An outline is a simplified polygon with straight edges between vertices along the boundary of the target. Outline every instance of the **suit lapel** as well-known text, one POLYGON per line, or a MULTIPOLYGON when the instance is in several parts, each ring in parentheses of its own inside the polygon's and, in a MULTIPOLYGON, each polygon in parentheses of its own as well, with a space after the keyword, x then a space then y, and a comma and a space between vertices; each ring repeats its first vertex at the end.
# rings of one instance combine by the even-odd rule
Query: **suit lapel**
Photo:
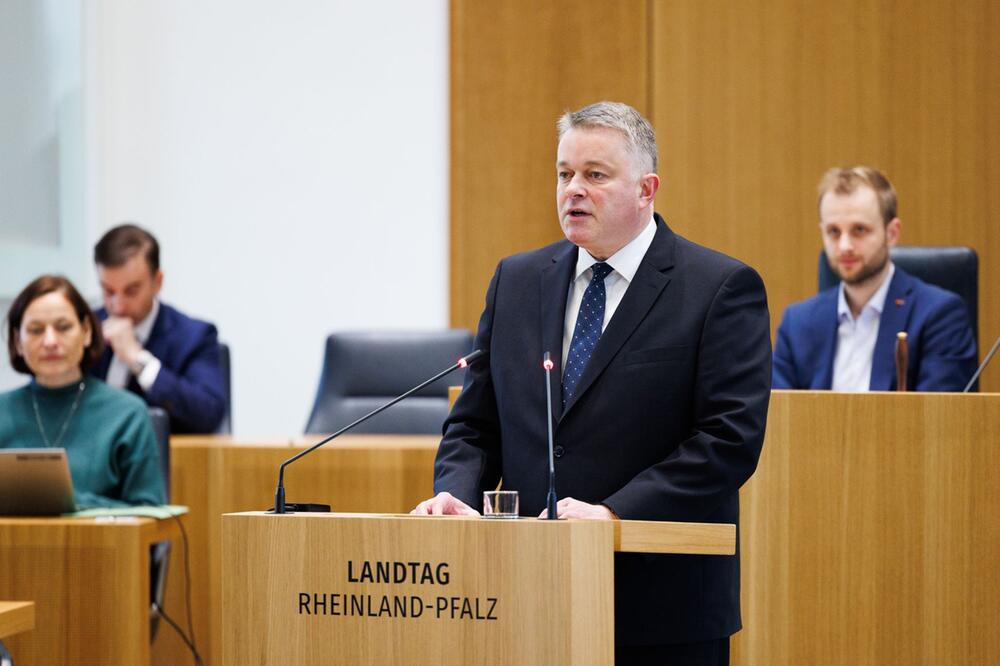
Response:
POLYGON ((550 264, 542 270, 540 284, 541 321, 542 325, 542 350, 551 352, 554 367, 552 372, 553 410, 553 417, 556 423, 560 420, 562 413, 561 385, 562 369, 562 347, 566 305, 570 283, 572 279, 577 257, 577 247, 568 243, 565 248, 558 250, 554 255, 550 264))
POLYGON ((888 391, 896 388, 895 355, 895 345, 897 333, 906 329, 913 303, 911 296, 913 288, 912 280, 897 267, 888 291, 880 320, 876 343, 873 354, 870 390, 888 391))
POLYGON ((837 312, 839 289, 831 289, 828 301, 824 303, 821 309, 821 319, 814 324, 819 327, 814 334, 821 342, 818 357, 818 367, 819 383, 815 388, 822 390, 829 390, 832 386, 832 373, 839 325, 837 312))
POLYGON ((573 406, 601 374, 646 315, 671 278, 663 273, 674 265, 674 251, 676 238, 657 214, 656 234, 623 298, 597 344, 572 397, 566 406, 565 413, 569 412, 573 406))

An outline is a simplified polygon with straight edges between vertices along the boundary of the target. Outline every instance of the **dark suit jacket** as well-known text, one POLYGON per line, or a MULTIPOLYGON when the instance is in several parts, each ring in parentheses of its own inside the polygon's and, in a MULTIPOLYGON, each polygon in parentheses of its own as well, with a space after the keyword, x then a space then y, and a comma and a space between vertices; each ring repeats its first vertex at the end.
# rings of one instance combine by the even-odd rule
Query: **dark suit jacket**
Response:
MULTIPOLYGON (((623 519, 738 523, 738 490, 755 469, 763 439, 770 385, 769 323, 764 286, 756 272, 737 261, 676 236, 657 215, 656 235, 621 303, 606 328, 565 411, 561 408, 560 367, 565 307, 578 249, 567 241, 501 260, 492 279, 475 346, 490 352, 487 360, 470 366, 463 390, 446 422, 435 466, 435 492, 447 490, 476 509, 482 506, 481 493, 503 480, 504 489, 519 490, 522 515, 535 516, 544 508, 548 482, 545 381, 541 363, 544 351, 552 351, 557 485, 558 496, 605 504, 623 519)), ((726 637, 739 629, 739 557, 623 554, 615 557, 616 642, 621 645, 667 644, 726 637)))
MULTIPOLYGON (((225 406, 224 382, 219 361, 220 350, 215 326, 209 323, 191 318, 161 302, 158 315, 145 346, 163 365, 149 393, 144 392, 132 376, 127 389, 141 397, 150 405, 161 407, 169 413, 172 433, 210 433, 216 430, 224 414, 225 406)), ((113 352, 108 346, 92 373, 102 380, 106 379, 113 352)), ((107 311, 103 307, 96 312, 102 321, 107 318, 107 311)))
MULTIPOLYGON (((925 283, 896 266, 881 317, 873 357, 869 390, 896 390, 895 351, 896 333, 907 331, 909 354, 907 385, 911 391, 961 391, 975 372, 977 353, 967 309, 961 299, 953 293, 925 283)), ((811 298, 788 307, 779 326, 774 354, 773 389, 831 389, 838 328, 838 288, 830 288, 811 298)))

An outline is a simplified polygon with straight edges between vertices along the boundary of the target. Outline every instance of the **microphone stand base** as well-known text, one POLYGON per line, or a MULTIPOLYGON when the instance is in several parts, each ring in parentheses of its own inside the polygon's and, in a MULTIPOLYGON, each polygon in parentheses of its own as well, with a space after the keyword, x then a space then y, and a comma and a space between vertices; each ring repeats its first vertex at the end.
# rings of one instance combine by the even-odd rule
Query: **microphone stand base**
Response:
MULTIPOLYGON (((285 504, 285 513, 290 514, 298 512, 301 513, 327 513, 331 512, 331 507, 329 504, 309 503, 292 503, 290 502, 285 504)), ((273 506, 265 511, 272 514, 276 513, 273 506)))

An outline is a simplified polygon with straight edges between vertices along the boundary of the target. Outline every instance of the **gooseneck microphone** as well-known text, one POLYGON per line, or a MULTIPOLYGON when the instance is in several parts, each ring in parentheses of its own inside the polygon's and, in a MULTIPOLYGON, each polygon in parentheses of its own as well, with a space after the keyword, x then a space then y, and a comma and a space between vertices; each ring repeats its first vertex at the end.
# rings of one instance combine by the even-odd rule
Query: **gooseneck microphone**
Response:
POLYGON ((969 392, 972 387, 982 372, 989 363, 1000 346, 1000 336, 998 336, 991 349, 962 392, 969 392))
POLYGON ((486 355, 486 352, 477 349, 460 359, 453 365, 351 423, 317 443, 286 460, 279 466, 273 513, 278 514, 290 513, 286 509, 285 491, 283 481, 284 472, 287 466, 378 414, 414 393, 457 369, 468 367, 471 363, 486 355))
POLYGON ((551 389, 551 371, 554 367, 550 352, 545 351, 543 361, 546 377, 547 419, 549 470, 549 486, 547 498, 547 520, 557 520, 557 498, 555 485, 554 449, 552 404, 551 389))

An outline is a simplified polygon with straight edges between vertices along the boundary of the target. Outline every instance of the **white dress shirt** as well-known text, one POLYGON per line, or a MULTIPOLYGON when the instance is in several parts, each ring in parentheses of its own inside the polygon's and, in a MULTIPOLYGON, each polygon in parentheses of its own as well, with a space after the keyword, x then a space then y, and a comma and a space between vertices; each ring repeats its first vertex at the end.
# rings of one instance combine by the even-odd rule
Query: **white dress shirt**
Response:
MULTIPOLYGON (((613 269, 605 279, 606 299, 602 333, 606 328, 620 303, 655 235, 656 226, 653 216, 640 234, 605 261, 613 269)), ((579 248, 574 280, 570 284, 565 314, 562 359, 562 368, 564 373, 579 310, 586 289, 593 276, 592 265, 599 262, 583 248, 579 248)))
MULTIPOLYGON (((124 361, 115 355, 112 359, 108 371, 106 383, 117 388, 125 388, 129 382, 130 370, 124 361)), ((158 299, 154 299, 153 307, 147 317, 134 327, 137 340, 144 347, 150 335, 160 308, 158 299)), ((150 354, 151 358, 136 379, 143 391, 149 391, 154 384, 162 365, 162 363, 150 354)))
POLYGON ((881 315, 883 311, 888 289, 895 271, 894 265, 890 263, 890 270, 882 283, 862 309, 857 319, 854 318, 846 299, 844 283, 841 282, 838 295, 838 335, 833 367, 832 390, 839 391, 868 391, 870 386, 873 356, 878 334, 881 315))

